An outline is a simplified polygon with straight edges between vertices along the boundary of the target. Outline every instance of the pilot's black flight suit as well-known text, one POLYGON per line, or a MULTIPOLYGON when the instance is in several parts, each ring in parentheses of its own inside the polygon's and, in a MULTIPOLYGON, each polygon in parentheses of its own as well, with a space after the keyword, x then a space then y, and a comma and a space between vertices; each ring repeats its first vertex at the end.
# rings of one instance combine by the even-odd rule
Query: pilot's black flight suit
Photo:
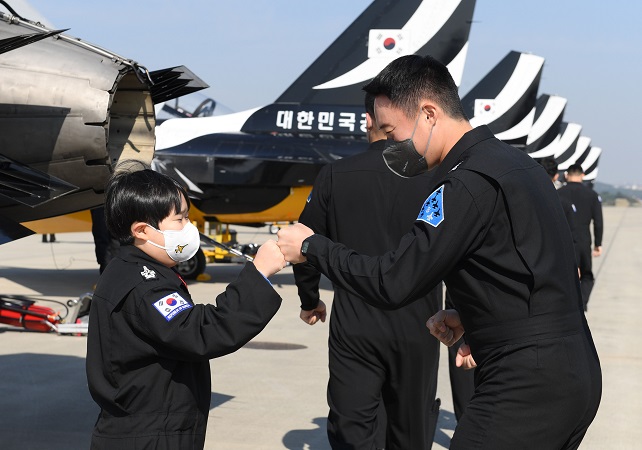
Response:
POLYGON ((435 189, 424 204, 412 232, 404 236, 396 250, 379 257, 362 256, 317 234, 308 238, 307 259, 338 285, 361 295, 366 301, 383 308, 397 308, 411 303, 444 280, 460 314, 477 368, 475 372, 475 392, 455 432, 450 449, 477 449, 576 449, 597 412, 601 394, 601 372, 598 358, 582 309, 572 238, 554 187, 542 167, 528 156, 495 138, 486 125, 467 132, 451 150, 435 173, 435 189))
POLYGON ((576 237, 576 249, 580 271, 581 290, 583 303, 586 311, 589 298, 595 282, 592 267, 591 232, 590 228, 593 221, 594 246, 599 248, 602 244, 603 230, 603 220, 601 200, 598 194, 590 188, 579 182, 570 182, 558 190, 560 197, 572 203, 576 209, 575 219, 576 237))
MULTIPOLYGON (((328 422, 328 436, 333 449, 374 449, 378 406, 383 399, 388 420, 386 450, 431 449, 439 408, 435 401, 440 343, 431 336, 425 325, 426 320, 441 309, 442 288, 438 286, 427 295, 407 308, 396 311, 383 311, 367 304, 353 294, 339 287, 335 287, 330 325, 328 402, 330 407, 328 422)), ((367 152, 326 165, 319 174, 299 221, 321 234, 366 254, 377 255, 396 248, 402 236, 410 230, 429 188, 430 176, 426 175, 408 179, 399 178, 387 169, 381 154, 386 140, 372 143, 367 152)), ((313 310, 318 305, 320 273, 310 265, 301 264, 293 266, 303 310, 313 310)))
POLYGON ((252 263, 247 263, 235 282, 216 298, 216 305, 193 304, 185 284, 174 270, 166 267, 133 246, 122 246, 119 257, 113 259, 99 280, 91 305, 86 367, 90 393, 101 409, 92 437, 91 449, 133 450, 137 449, 188 450, 203 449, 211 396, 210 359, 236 351, 262 330, 279 308, 281 300, 268 281, 256 269, 252 263))

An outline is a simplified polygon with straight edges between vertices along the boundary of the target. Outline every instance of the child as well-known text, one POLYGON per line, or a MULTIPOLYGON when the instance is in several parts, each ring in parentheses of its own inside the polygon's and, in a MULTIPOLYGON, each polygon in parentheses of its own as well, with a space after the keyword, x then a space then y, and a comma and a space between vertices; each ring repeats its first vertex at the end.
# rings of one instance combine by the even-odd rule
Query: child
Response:
POLYGON ((94 294, 90 313, 86 367, 90 393, 101 409, 92 437, 91 449, 203 449, 211 395, 210 359, 234 352, 259 333, 278 310, 281 300, 267 279, 286 265, 275 242, 269 240, 260 247, 253 263, 247 263, 235 282, 216 298, 216 305, 194 303, 183 280, 173 268, 177 263, 188 259, 196 253, 200 242, 198 230, 188 219, 189 200, 183 187, 167 176, 147 169, 132 172, 124 171, 116 174, 107 185, 105 215, 108 229, 121 245, 119 256, 111 261, 100 278, 94 294))

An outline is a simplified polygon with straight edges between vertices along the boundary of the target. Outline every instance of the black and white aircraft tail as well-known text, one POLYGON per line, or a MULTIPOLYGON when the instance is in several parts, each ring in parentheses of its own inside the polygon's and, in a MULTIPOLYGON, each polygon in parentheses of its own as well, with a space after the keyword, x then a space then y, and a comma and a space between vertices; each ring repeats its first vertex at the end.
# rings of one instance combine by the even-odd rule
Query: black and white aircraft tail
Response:
POLYGON ((538 99, 535 108, 535 117, 533 125, 528 135, 525 150, 530 154, 549 145, 558 137, 565 109, 568 100, 562 97, 543 94, 538 99))
POLYGON ((363 92, 361 88, 391 62, 400 56, 414 54, 432 56, 447 66, 457 85, 461 83, 468 46, 468 41, 475 1, 467 0, 406 0, 397 2, 385 1, 374 1, 329 47, 273 104, 259 110, 243 124, 242 131, 258 133, 300 133, 304 135, 332 135, 342 137, 358 135, 363 137, 363 92), (290 121, 290 117, 298 119, 290 121))
POLYGON ((461 81, 468 44, 468 40, 475 2, 464 0, 437 1, 405 0, 396 2, 388 1, 374 1, 278 99, 276 103, 292 103, 330 105, 360 105, 363 101, 363 94, 360 87, 375 76, 390 62, 397 57, 410 54, 429 55, 446 64, 457 84, 461 81))
POLYGON ((584 177, 584 181, 589 182, 594 182, 598 174, 598 165, 602 150, 600 147, 592 147, 586 156, 586 158, 581 163, 585 175, 584 177))
POLYGON ((524 147, 534 122, 537 93, 544 63, 544 58, 530 54, 511 51, 479 82, 462 98, 463 107, 473 126, 488 125, 492 132, 504 141, 520 147, 524 147))
POLYGON ((572 152, 566 152, 566 155, 571 154, 565 159, 561 156, 556 159, 558 163, 558 168, 560 171, 564 171, 568 169, 572 164, 580 164, 585 159, 591 148, 591 138, 584 136, 579 136, 576 146, 572 150, 572 152))

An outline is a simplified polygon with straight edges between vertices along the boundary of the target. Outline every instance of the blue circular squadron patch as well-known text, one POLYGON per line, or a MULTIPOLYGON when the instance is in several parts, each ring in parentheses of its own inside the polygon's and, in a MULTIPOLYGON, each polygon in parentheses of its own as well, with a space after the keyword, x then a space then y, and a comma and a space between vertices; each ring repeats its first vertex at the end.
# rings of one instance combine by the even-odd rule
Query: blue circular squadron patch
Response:
POLYGON ((444 184, 435 190, 426 200, 423 205, 417 218, 417 220, 421 220, 435 227, 436 227, 443 222, 444 218, 443 198, 444 184))

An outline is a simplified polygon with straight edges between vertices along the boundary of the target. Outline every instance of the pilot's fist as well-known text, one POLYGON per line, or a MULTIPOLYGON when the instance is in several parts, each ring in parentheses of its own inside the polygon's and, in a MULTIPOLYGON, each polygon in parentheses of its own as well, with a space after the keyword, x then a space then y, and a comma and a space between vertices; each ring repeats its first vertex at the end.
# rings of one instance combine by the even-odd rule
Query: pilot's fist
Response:
POLYGON ((306 261, 306 257, 301 252, 301 247, 304 240, 314 234, 312 230, 306 226, 300 223, 294 225, 282 228, 277 232, 278 241, 277 243, 285 258, 285 260, 294 264, 306 261))

